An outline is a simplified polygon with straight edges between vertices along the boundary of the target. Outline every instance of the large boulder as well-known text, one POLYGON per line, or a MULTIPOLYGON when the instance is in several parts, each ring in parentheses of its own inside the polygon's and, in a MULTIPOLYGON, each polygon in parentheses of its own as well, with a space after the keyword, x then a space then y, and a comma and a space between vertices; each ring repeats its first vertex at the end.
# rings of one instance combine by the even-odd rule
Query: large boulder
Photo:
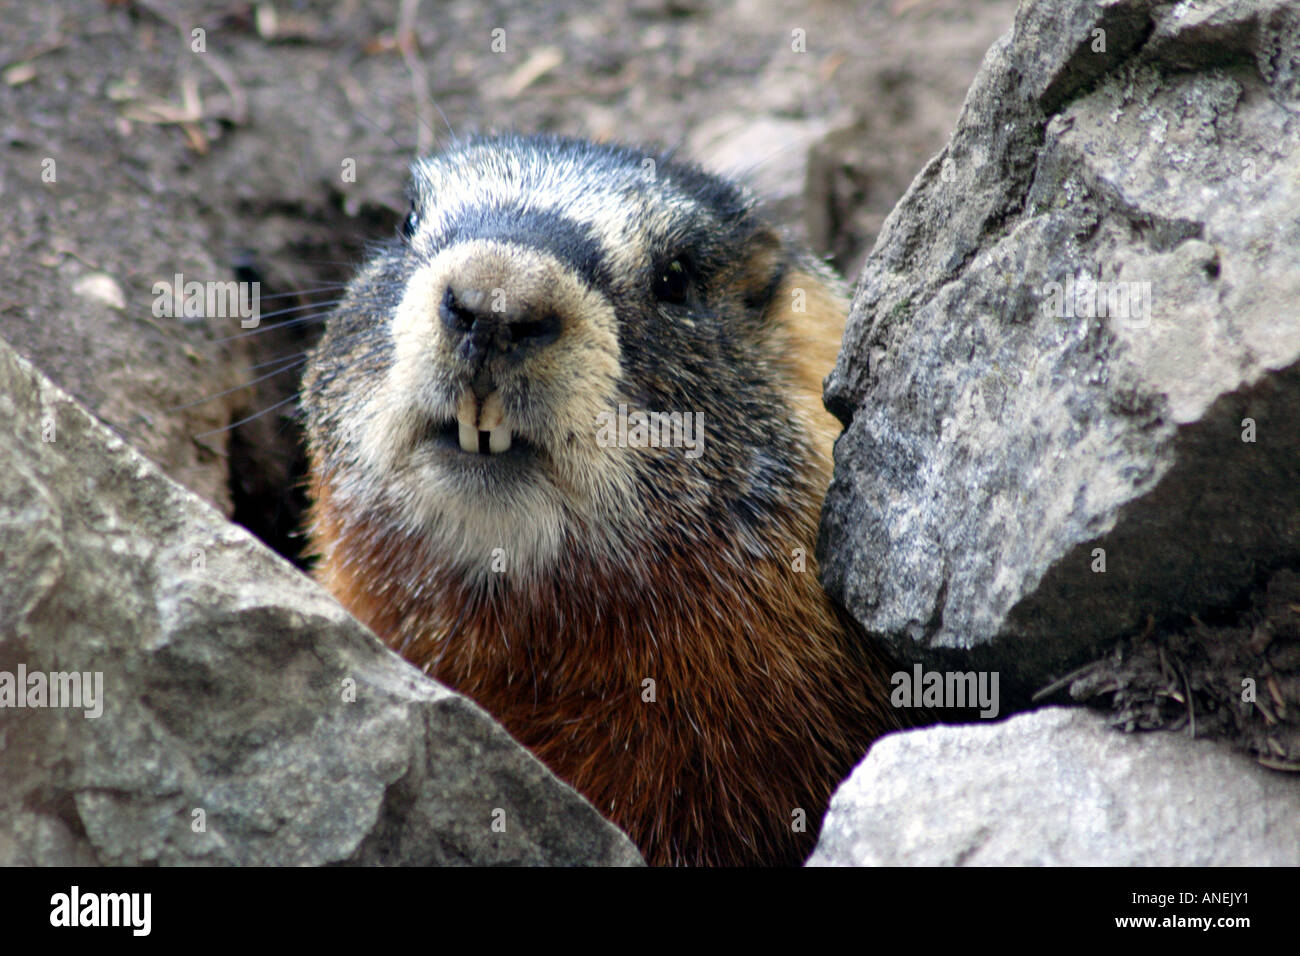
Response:
POLYGON ((828 406, 845 422, 818 546, 827 587, 861 623, 907 659, 999 669, 1010 705, 1125 634, 1233 605, 1281 566, 1300 564, 1300 159, 1300 13, 1289 0, 1249 0, 1191 6, 1136 0, 1023 2, 1012 31, 990 49, 946 149, 926 166, 890 217, 860 277, 840 359, 825 389, 828 406))
POLYGON ((0 864, 635 864, 641 859, 629 841, 470 701, 427 679, 385 648, 324 591, 129 447, 0 340, 0 795, 0 864))
POLYGON ((1300 791, 1288 777, 1268 771, 1221 743, 1186 740, 1170 733, 1116 734, 1102 717, 1081 709, 1049 708, 991 725, 929 728, 883 737, 834 796, 810 865, 944 865, 1217 866, 1300 865, 1300 791))

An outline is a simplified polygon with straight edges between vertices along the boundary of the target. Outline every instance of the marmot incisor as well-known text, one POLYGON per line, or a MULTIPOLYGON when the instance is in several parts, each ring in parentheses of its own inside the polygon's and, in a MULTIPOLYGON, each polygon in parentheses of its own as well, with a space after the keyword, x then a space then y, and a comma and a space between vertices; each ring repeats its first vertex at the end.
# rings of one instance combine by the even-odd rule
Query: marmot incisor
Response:
POLYGON ((311 358, 304 381, 317 577, 360 619, 414 664, 473 699, 633 838, 652 864, 798 863, 810 852, 832 790, 880 734, 896 727, 884 657, 823 594, 812 555, 837 424, 821 405, 821 379, 833 364, 847 308, 844 290, 824 266, 763 220, 745 188, 667 157, 562 137, 477 138, 414 164, 411 211, 400 239, 377 253, 354 279, 311 358))

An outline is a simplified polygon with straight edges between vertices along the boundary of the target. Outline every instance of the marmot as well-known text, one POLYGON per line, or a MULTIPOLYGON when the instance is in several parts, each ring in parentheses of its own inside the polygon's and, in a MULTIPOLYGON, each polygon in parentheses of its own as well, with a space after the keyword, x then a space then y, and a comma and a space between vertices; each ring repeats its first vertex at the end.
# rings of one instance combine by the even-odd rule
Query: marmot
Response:
POLYGON ((885 655, 823 594, 812 554, 838 426, 821 404, 821 380, 833 365, 847 310, 846 290, 824 265, 764 220, 746 188, 668 156, 568 138, 500 136, 474 139, 414 163, 410 213, 398 239, 378 250, 351 283, 308 363, 303 390, 313 505, 309 530, 318 578, 350 611, 417 667, 475 700, 637 843, 651 864, 796 864, 812 850, 830 795, 878 735, 900 726, 889 700, 885 655))

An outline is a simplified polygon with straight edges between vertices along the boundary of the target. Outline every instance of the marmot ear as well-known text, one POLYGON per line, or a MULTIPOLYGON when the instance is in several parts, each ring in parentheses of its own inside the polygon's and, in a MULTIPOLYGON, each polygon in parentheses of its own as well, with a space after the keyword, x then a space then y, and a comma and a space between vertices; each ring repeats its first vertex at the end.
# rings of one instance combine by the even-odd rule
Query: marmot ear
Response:
POLYGON ((822 382, 835 365, 850 304, 846 289, 827 267, 805 256, 787 263, 762 316, 774 363, 785 370, 795 405, 822 456, 820 460, 829 479, 833 443, 842 426, 825 408, 822 402, 822 382))
POLYGON ((772 228, 764 223, 744 245, 746 257, 739 265, 735 275, 735 285, 741 292, 743 304, 751 314, 766 316, 786 273, 786 258, 783 253, 781 236, 772 228))

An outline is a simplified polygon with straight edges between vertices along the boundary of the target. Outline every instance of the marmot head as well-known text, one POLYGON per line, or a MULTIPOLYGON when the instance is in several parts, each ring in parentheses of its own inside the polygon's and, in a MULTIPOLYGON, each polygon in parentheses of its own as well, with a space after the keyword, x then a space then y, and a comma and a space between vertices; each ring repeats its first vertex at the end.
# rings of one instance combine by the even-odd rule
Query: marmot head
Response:
POLYGON ((493 554, 505 553, 512 569, 544 574, 572 546, 605 553, 611 560, 728 538, 743 551, 789 550, 793 528, 779 516, 819 507, 835 423, 820 407, 821 377, 832 367, 846 309, 841 289, 823 268, 762 219, 749 192, 734 183, 658 154, 555 137, 492 137, 472 141, 414 163, 410 210, 399 240, 380 249, 353 283, 310 362, 303 389, 313 470, 332 495, 403 534, 416 534, 468 577, 491 575, 493 554))

